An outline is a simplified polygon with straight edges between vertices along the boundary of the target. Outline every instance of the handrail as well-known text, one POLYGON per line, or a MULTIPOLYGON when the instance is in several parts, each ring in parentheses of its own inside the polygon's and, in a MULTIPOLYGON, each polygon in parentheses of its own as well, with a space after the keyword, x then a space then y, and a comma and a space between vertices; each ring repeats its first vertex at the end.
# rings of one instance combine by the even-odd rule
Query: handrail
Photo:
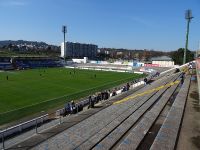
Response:
POLYGON ((41 119, 48 116, 48 114, 43 115, 41 116, 27 121, 16 125, 5 129, 0 131, 0 133, 10 130, 12 130, 13 129, 21 126, 29 123, 35 121, 39 119, 41 119))

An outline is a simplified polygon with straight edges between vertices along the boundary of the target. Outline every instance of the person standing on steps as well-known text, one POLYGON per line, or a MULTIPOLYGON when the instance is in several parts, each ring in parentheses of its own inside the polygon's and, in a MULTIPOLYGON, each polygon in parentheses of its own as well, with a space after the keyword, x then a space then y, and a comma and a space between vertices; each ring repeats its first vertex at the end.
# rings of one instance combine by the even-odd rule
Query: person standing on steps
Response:
POLYGON ((145 76, 144 81, 145 86, 147 83, 147 78, 145 76))

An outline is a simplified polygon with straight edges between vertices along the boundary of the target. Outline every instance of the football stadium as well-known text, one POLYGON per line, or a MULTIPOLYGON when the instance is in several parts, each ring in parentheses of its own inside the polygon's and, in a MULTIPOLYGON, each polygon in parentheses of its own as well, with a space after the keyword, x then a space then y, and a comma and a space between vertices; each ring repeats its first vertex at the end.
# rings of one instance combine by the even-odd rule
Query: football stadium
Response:
POLYGON ((2 21, 0 31, 0 138, 0 150, 200 150, 200 46, 199 37, 200 33, 198 21, 200 12, 198 1, 185 2, 151 1, 122 1, 64 0, 57 1, 17 0, 0 0, 0 9, 2 21))

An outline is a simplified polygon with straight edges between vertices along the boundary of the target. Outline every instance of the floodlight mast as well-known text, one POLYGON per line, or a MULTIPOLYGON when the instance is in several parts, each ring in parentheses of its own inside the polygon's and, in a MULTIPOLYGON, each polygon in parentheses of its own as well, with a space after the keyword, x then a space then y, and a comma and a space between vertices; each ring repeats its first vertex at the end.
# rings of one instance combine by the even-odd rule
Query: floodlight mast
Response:
POLYGON ((192 18, 194 18, 192 15, 192 11, 190 10, 186 10, 185 14, 185 18, 187 21, 187 25, 186 36, 186 40, 184 52, 183 64, 187 63, 186 62, 186 53, 188 49, 188 43, 189 29, 190 22, 192 18))
MULTIPOLYGON (((64 55, 66 52, 66 46, 65 39, 65 35, 67 32, 67 28, 64 24, 62 27, 62 31, 64 35, 64 44, 63 42, 64 46, 64 55)), ((66 57, 65 55, 64 57, 66 57)))

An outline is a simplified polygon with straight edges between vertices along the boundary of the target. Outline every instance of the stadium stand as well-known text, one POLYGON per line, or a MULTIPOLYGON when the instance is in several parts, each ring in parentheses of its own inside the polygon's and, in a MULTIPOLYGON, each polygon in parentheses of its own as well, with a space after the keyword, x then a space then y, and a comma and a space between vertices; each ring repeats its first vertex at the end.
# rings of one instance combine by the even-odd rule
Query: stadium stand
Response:
POLYGON ((36 68, 55 67, 60 67, 63 65, 59 62, 61 61, 57 58, 35 57, 16 57, 14 58, 13 59, 13 63, 16 69, 28 69, 28 68, 32 69, 36 68))
POLYGON ((59 60, 55 58, 48 58, 36 57, 38 58, 33 57, 29 58, 24 58, 26 57, 22 58, 19 57, 14 59, 14 63, 17 69, 25 69, 29 68, 34 69, 32 68, 48 67, 60 67, 62 66, 59 60))
POLYGON ((63 66, 59 58, 40 57, 0 57, 0 70, 4 70, 23 69, 31 69, 38 68, 43 67, 41 68, 52 67, 61 67, 63 66))
POLYGON ((0 57, 0 70, 10 70, 14 69, 14 68, 11 62, 11 58, 7 57, 0 57))

